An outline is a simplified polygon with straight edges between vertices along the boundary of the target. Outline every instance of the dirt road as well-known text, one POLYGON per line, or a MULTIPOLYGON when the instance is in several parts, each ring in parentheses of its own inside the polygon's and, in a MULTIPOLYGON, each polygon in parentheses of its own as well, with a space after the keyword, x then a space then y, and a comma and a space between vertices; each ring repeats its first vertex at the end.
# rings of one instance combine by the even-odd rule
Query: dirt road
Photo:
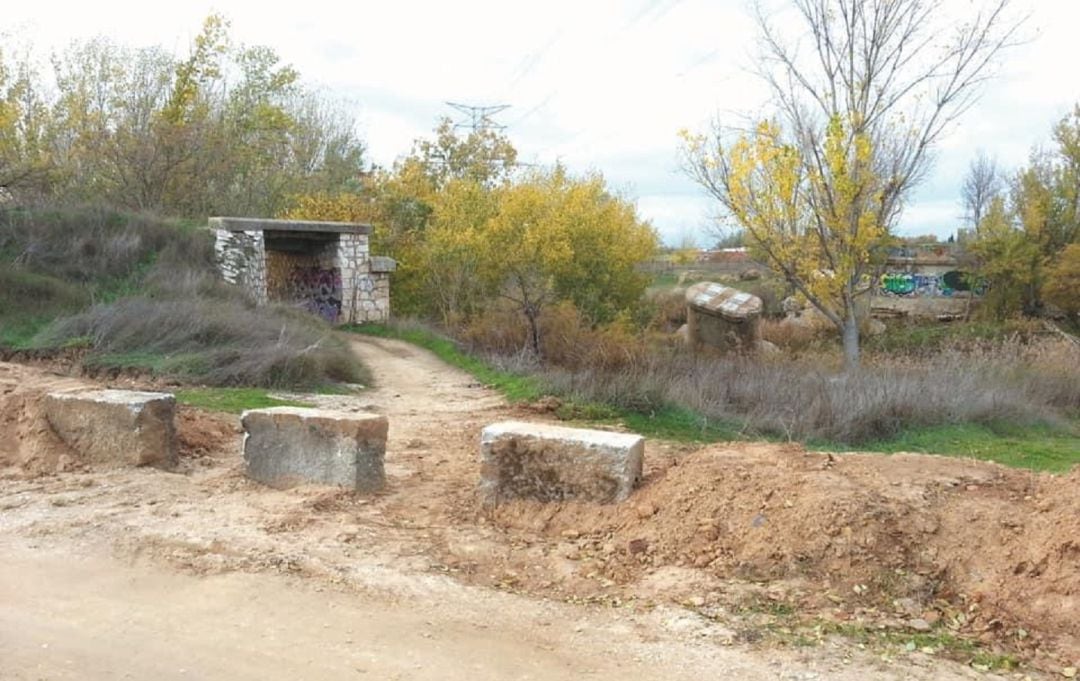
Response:
MULTIPOLYGON (((525 505, 495 516, 481 514, 475 499, 477 436, 482 425, 505 418, 549 418, 505 403, 497 395, 423 351, 397 341, 362 339, 353 345, 374 371, 379 386, 359 396, 311 397, 336 408, 378 411, 389 415, 388 489, 363 499, 324 488, 269 490, 242 477, 236 417, 186 410, 181 414, 182 466, 178 474, 149 470, 96 471, 67 466, 65 472, 41 477, 7 469, 0 484, 0 679, 405 679, 563 679, 613 676, 640 679, 951 679, 996 678, 932 653, 864 650, 847 640, 829 636, 806 648, 776 647, 760 633, 777 626, 770 599, 807 592, 806 579, 778 580, 765 587, 753 581, 716 577, 720 569, 702 569, 674 554, 626 552, 624 533, 659 522, 699 523, 686 499, 666 501, 663 481, 689 477, 680 494, 703 482, 686 447, 650 442, 644 495, 652 517, 629 505, 630 522, 618 510, 570 505, 549 510, 525 505), (750 613, 745 604, 767 604, 750 613)), ((0 424, 5 423, 4 401, 32 412, 34 385, 57 385, 57 379, 40 370, 4 364, 0 376, 0 424)), ((923 474, 927 486, 960 477, 989 484, 995 472, 948 462, 923 474)), ((737 449, 738 457, 776 456, 775 447, 737 449)), ((650 542, 679 528, 656 523, 650 542)), ((24 418, 17 431, 29 439, 37 430, 24 418)), ((798 456, 796 466, 816 464, 821 457, 798 456)), ((907 482, 895 494, 916 494, 907 482)), ((854 603, 842 615, 859 616, 854 603)))

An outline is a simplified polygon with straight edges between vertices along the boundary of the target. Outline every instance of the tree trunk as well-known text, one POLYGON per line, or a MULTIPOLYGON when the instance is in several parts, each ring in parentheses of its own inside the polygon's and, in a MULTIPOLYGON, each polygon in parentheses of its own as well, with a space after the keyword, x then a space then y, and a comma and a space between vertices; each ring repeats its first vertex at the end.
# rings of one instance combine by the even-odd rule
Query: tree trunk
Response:
POLYGON ((529 323, 530 339, 530 344, 534 354, 538 359, 540 356, 540 335, 538 321, 539 312, 526 309, 525 314, 529 323))
POLYGON ((850 306, 846 314, 841 331, 844 357, 844 366, 846 371, 854 371, 858 369, 860 364, 860 342, 858 321, 854 306, 850 306))

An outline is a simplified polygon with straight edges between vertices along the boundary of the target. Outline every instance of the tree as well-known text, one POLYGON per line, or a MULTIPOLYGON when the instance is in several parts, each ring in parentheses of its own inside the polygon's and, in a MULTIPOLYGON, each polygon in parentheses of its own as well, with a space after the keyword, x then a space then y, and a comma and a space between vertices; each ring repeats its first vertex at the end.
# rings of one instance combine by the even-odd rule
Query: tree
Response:
POLYGON ((1057 261, 1048 271, 1044 290, 1044 295, 1047 301, 1055 305, 1071 317, 1072 321, 1077 321, 1077 317, 1080 313, 1080 243, 1073 243, 1066 247, 1057 261))
POLYGON ((1014 217, 1008 209, 1004 197, 994 197, 978 228, 979 237, 969 246, 970 254, 975 258, 978 275, 990 285, 984 297, 982 308, 985 314, 997 319, 1004 319, 1019 311, 1032 300, 1038 280, 1041 257, 1037 244, 1028 238, 1024 232, 1014 226, 1014 217))
POLYGON ((772 93, 776 116, 734 139, 718 122, 709 135, 687 135, 684 148, 687 170, 742 226, 755 249, 836 326, 842 337, 846 367, 853 370, 859 363, 857 298, 869 289, 867 279, 890 240, 907 195, 926 173, 932 149, 948 128, 972 103, 1000 51, 1012 43, 1018 27, 1005 14, 1011 0, 993 0, 959 26, 943 29, 941 2, 920 0, 790 0, 795 19, 782 25, 798 25, 798 36, 783 31, 758 5, 756 17, 763 48, 761 75, 772 93), (799 50, 805 44, 812 46, 808 54, 799 50))
POLYGON ((516 165, 517 151, 510 141, 498 130, 488 128, 473 130, 463 137, 459 135, 450 119, 441 118, 436 128, 434 139, 420 139, 415 143, 412 156, 423 168, 436 189, 440 188, 451 179, 467 179, 489 187, 497 186, 510 178, 516 165))
MULTIPOLYGON (((1048 276, 1072 244, 1080 242, 1080 105, 1055 125, 1053 135, 1056 146, 1050 149, 1033 151, 1028 166, 1020 169, 1013 177, 1006 204, 1004 196, 1000 196, 996 214, 988 212, 979 224, 977 238, 971 249, 976 255, 981 276, 991 282, 988 310, 997 316, 1020 313, 1037 314, 1042 307, 1044 294, 1050 287, 1048 276), (983 228, 989 221, 990 229, 983 228)), ((1061 289, 1056 287, 1054 296, 1060 296, 1061 289)))
POLYGON ((1005 189, 1002 173, 994 159, 981 152, 971 162, 961 187, 961 195, 965 222, 972 227, 977 228, 986 214, 993 200, 1003 194, 1005 189))
POLYGON ((269 215, 283 209, 292 193, 336 192, 356 181, 362 169, 364 146, 356 136, 354 122, 339 104, 300 84, 298 73, 267 47, 232 46, 225 19, 211 14, 186 55, 178 57, 158 47, 128 48, 101 37, 79 42, 52 57, 52 83, 34 68, 29 56, 16 61, 0 53, 0 185, 6 185, 5 195, 18 199, 45 196, 54 201, 101 202, 120 208, 143 209, 196 218, 215 213, 269 215))
POLYGON ((636 267, 655 253, 658 237, 649 225, 639 220, 632 204, 610 193, 600 175, 573 178, 559 165, 551 171, 533 171, 523 180, 500 190, 498 212, 484 224, 475 245, 483 254, 482 276, 491 283, 492 291, 518 308, 528 324, 530 349, 539 356, 542 351, 539 320, 545 307, 557 301, 569 301, 593 324, 608 323, 630 308, 642 295, 648 280, 636 267))
POLYGON ((0 201, 23 194, 38 194, 47 181, 53 165, 49 149, 49 129, 47 125, 47 106, 36 84, 37 74, 28 57, 8 60, 3 50, 0 50, 0 201))

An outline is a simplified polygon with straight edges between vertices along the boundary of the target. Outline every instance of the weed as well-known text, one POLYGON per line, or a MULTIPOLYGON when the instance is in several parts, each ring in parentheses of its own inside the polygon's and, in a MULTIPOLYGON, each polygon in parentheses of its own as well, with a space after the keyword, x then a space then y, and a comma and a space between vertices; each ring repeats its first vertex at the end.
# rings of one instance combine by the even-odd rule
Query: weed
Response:
POLYGON ((251 388, 193 388, 176 391, 177 403, 209 410, 233 413, 239 413, 249 409, 256 409, 280 406, 311 407, 310 403, 299 401, 279 399, 270 396, 266 390, 251 388))

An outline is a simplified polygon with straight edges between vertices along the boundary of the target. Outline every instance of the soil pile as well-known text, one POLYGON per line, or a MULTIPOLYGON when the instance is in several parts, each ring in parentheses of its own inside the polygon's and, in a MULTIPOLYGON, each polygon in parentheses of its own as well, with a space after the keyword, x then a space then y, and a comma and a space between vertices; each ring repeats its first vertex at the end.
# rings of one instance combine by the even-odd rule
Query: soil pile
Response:
POLYGON ((644 485, 623 505, 607 506, 567 503, 555 506, 516 501, 493 510, 492 519, 502 528, 532 531, 550 539, 572 539, 571 558, 586 559, 603 578, 623 585, 640 581, 667 567, 699 569, 722 579, 799 583, 804 607, 827 607, 836 602, 893 612, 898 601, 908 604, 909 616, 935 620, 962 612, 963 631, 1007 638, 1023 628, 1024 646, 1036 647, 1050 638, 1056 647, 1080 652, 1080 479, 1080 469, 1061 477, 1035 474, 990 464, 921 455, 834 455, 807 452, 798 446, 757 445, 709 448, 655 465, 644 485))
POLYGON ((0 363, 0 473, 20 477, 28 477, 74 469, 78 466, 71 450, 54 434, 45 417, 40 403, 47 392, 77 388, 83 384, 75 380, 46 374, 14 364, 0 363))

